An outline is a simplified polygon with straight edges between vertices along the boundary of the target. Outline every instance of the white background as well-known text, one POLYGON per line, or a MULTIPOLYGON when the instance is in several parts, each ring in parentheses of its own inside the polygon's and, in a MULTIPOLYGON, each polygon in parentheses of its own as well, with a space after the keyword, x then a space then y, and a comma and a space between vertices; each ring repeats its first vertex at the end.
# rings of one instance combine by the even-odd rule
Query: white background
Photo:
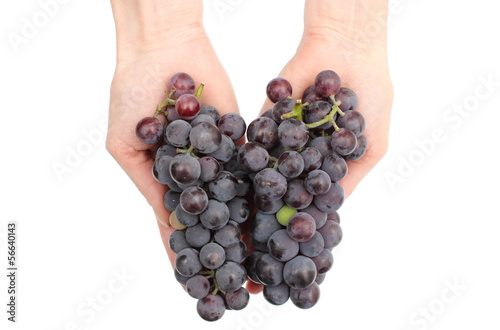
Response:
MULTIPOLYGON (((104 149, 104 139, 96 140, 88 154, 59 181, 52 167, 55 162, 65 164, 68 153, 87 139, 85 132, 98 129, 107 116, 110 84, 115 60, 114 26, 109 1, 67 1, 39 32, 15 51, 7 37, 9 33, 20 34, 24 18, 29 20, 42 9, 36 0, 0 3, 1 80, 0 265, 6 271, 6 221, 18 222, 19 289, 18 323, 6 322, 7 278, 0 275, 0 328, 53 330, 76 329, 169 329, 178 325, 190 330, 203 325, 207 329, 300 329, 326 323, 330 329, 483 329, 500 329, 500 276, 499 257, 500 245, 498 128, 500 121, 500 26, 498 2, 487 0, 464 1, 398 0, 389 25, 390 68, 395 90, 389 152, 346 202, 341 211, 344 239, 335 252, 336 263, 322 286, 321 302, 309 311, 298 310, 291 303, 273 308, 258 295, 243 312, 228 312, 217 324, 203 322, 196 314, 195 303, 175 281, 150 208, 130 180, 104 149), (438 143, 423 157, 416 142, 431 138, 433 130, 441 130, 447 138, 438 143), (490 79, 498 84, 486 97, 474 104, 481 79, 490 79), (453 123, 446 119, 451 108, 465 105, 473 111, 465 111, 466 119, 453 115, 453 123), (387 172, 400 176, 401 182, 391 186, 386 180, 387 172), (87 303, 94 298, 102 303, 97 312, 87 303), (127 279, 117 282, 116 273, 126 273, 127 279), (118 289, 110 295, 109 284, 118 289), (413 170, 400 164, 410 162, 413 170)), ((221 15, 214 8, 215 0, 205 0, 205 25, 215 47, 234 84, 242 113, 249 122, 261 108, 266 83, 275 76, 293 53, 300 38, 303 1, 229 1, 233 8, 221 15), (267 38, 269 32, 286 23, 289 37, 282 40, 267 38)))

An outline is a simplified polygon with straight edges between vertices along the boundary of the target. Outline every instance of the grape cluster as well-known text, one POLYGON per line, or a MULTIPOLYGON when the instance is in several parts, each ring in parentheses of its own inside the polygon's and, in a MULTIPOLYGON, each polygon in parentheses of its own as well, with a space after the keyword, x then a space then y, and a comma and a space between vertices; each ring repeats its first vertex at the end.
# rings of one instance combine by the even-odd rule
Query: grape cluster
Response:
POLYGON ((157 146, 152 174, 155 179, 169 188, 164 197, 165 208, 171 212, 169 222, 175 230, 169 238, 169 247, 176 254, 174 274, 178 282, 185 286, 187 293, 197 300, 197 312, 206 321, 215 321, 222 317, 226 309, 240 310, 248 304, 249 294, 243 285, 247 279, 264 286, 263 295, 271 304, 280 305, 290 300, 300 308, 310 308, 316 304, 320 295, 319 285, 333 265, 332 249, 340 243, 342 236, 338 211, 344 200, 344 190, 339 182, 347 175, 348 168, 347 161, 359 160, 366 153, 367 142, 363 132, 365 128, 364 118, 357 110, 357 96, 352 90, 341 86, 340 78, 334 71, 324 70, 315 77, 314 84, 305 90, 301 99, 292 99, 292 86, 286 79, 276 78, 270 81, 265 92, 274 105, 247 126, 240 114, 230 113, 221 116, 217 109, 209 105, 201 105, 200 100, 205 84, 196 88, 193 78, 185 73, 177 73, 170 79, 168 95, 163 103, 159 104, 153 116, 144 118, 136 125, 136 136, 144 143, 157 146), (248 247, 242 239, 242 228, 249 227, 252 245, 248 247), (240 146, 234 144, 246 134, 247 142, 240 146), (255 210, 251 209, 249 201, 253 203, 255 210), (164 117, 166 124, 159 120, 164 117))
POLYGON ((147 144, 161 144, 156 151, 152 174, 155 179, 169 188, 164 197, 164 205, 171 213, 169 221, 175 230, 169 238, 169 246, 176 255, 175 264, 175 278, 185 287, 188 294, 197 300, 197 311, 202 318, 209 321, 219 320, 227 308, 235 310, 243 309, 249 302, 249 293, 242 285, 246 282, 247 273, 242 265, 247 253, 247 247, 242 238, 241 224, 246 221, 250 213, 250 206, 245 198, 250 192, 251 182, 246 173, 239 171, 229 171, 224 167, 236 156, 236 147, 234 141, 239 139, 245 134, 246 125, 240 114, 230 113, 221 116, 215 107, 200 104, 200 98, 204 87, 203 83, 195 92, 195 84, 193 78, 185 73, 178 73, 171 78, 169 85, 170 91, 165 101, 158 106, 154 116, 142 119, 137 125, 136 132, 139 139, 147 144), (160 114, 165 116, 167 121, 164 126, 159 119, 160 114))
POLYGON ((247 143, 239 149, 238 156, 242 169, 248 173, 253 180, 254 202, 258 210, 251 221, 250 230, 254 251, 248 257, 245 264, 249 279, 264 286, 263 295, 271 304, 280 305, 290 300, 299 308, 307 309, 315 305, 320 297, 319 287, 333 264, 332 249, 340 243, 342 236, 338 211, 344 200, 344 190, 339 182, 347 175, 348 168, 347 161, 359 160, 365 153, 367 146, 366 139, 363 134, 365 123, 363 116, 356 110, 357 96, 352 90, 341 86, 340 78, 333 70, 321 71, 315 78, 314 84, 306 89, 301 100, 292 99, 292 85, 283 78, 273 79, 267 86, 267 96, 275 105, 249 124, 247 132, 247 143))

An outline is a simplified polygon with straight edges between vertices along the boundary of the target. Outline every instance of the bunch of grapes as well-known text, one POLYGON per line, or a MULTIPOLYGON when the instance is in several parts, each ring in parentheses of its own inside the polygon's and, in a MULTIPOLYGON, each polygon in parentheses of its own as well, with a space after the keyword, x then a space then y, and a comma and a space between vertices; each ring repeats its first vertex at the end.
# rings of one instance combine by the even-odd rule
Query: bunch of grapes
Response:
POLYGON ((319 285, 333 265, 332 249, 340 243, 342 236, 338 211, 344 200, 344 190, 339 182, 348 174, 347 161, 359 160, 365 153, 367 146, 366 139, 363 134, 365 123, 363 116, 356 110, 357 98, 353 91, 341 86, 340 78, 333 70, 321 71, 315 78, 314 84, 306 89, 301 100, 292 99, 292 87, 288 81, 282 78, 273 79, 267 86, 267 95, 275 105, 249 124, 247 132, 248 142, 239 149, 238 156, 242 169, 253 178, 254 202, 258 210, 251 221, 250 230, 254 251, 248 257, 245 264, 250 281, 264 285, 264 298, 272 304, 281 305, 290 300, 299 308, 307 309, 315 305, 320 297, 319 285))
POLYGON ((290 299, 299 308, 310 308, 316 304, 320 296, 319 285, 333 265, 332 249, 340 243, 342 236, 338 211, 344 200, 344 191, 339 181, 347 175, 347 161, 359 160, 366 151, 367 143, 363 133, 365 126, 364 117, 356 110, 357 98, 353 91, 341 86, 340 78, 334 71, 324 70, 315 77, 314 84, 304 91, 302 99, 292 99, 292 85, 284 78, 274 78, 267 86, 267 96, 275 105, 247 126, 240 114, 230 113, 221 116, 215 107, 201 104, 200 98, 204 88, 202 83, 196 90, 193 78, 185 73, 177 73, 170 79, 168 96, 157 108, 153 116, 144 118, 136 126, 137 137, 144 143, 157 146, 152 174, 155 179, 170 188, 164 197, 164 205, 171 213, 169 222, 175 229, 169 240, 169 246, 176 255, 174 273, 189 295, 198 300, 197 307, 198 314, 207 321, 215 321, 222 317, 226 309, 240 310, 248 304, 249 294, 243 285, 247 279, 264 286, 263 296, 273 305, 282 305, 290 299), (248 249, 242 238, 242 227, 249 218, 252 245, 248 249), (239 147, 234 143, 246 134, 247 142, 239 147), (162 124, 158 116, 166 117, 166 124, 162 124), (250 209, 249 199, 257 210, 250 209))

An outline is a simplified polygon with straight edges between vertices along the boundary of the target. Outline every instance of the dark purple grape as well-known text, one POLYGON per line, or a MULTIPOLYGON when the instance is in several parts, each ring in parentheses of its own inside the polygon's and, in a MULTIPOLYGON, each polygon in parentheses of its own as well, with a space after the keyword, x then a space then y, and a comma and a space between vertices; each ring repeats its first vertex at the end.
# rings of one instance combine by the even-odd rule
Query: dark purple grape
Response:
POLYGON ((321 285, 324 281, 326 277, 326 273, 322 274, 319 274, 319 272, 315 281, 318 285, 321 285))
POLYGON ((245 260, 247 252, 247 247, 243 240, 242 242, 241 239, 238 243, 225 248, 226 256, 226 261, 232 261, 237 263, 241 263, 245 260))
POLYGON ((183 120, 176 120, 167 125, 165 129, 164 137, 166 142, 175 147, 179 147, 179 148, 187 146, 189 143, 189 136, 191 129, 191 125, 187 122, 183 120))
POLYGON ((281 198, 285 195, 287 188, 287 182, 284 176, 274 169, 270 168, 266 168, 261 171, 255 175, 253 182, 253 186, 256 194, 269 200, 272 200, 281 198))
POLYGON ((310 214, 314 219, 316 223, 316 229, 320 228, 324 225, 327 220, 327 213, 324 212, 320 210, 312 203, 311 205, 310 205, 306 208, 300 211, 310 214))
POLYGON ((207 244, 210 241, 211 237, 211 231, 205 227, 200 223, 199 223, 194 226, 190 227, 189 227, 185 230, 186 234, 186 239, 189 244, 193 247, 196 248, 200 248, 207 244))
POLYGON ((284 120, 278 127, 278 136, 280 143, 284 148, 292 150, 296 150, 301 148, 308 142, 309 136, 309 132, 304 122, 292 118, 284 120))
POLYGON ((315 86, 313 85, 311 86, 309 86, 304 92, 302 98, 302 103, 306 103, 306 102, 311 104, 318 101, 323 100, 323 97, 317 94, 316 91, 315 86))
POLYGON ((327 214, 327 220, 332 220, 338 223, 339 225, 340 223, 340 217, 338 213, 339 212, 332 212, 327 214))
POLYGON ((334 261, 333 256, 331 252, 328 248, 325 248, 320 254, 312 258, 312 259, 316 266, 319 274, 323 274, 327 272, 332 268, 334 261))
POLYGON ((270 149, 278 143, 278 127, 276 123, 273 119, 264 117, 259 117, 251 122, 248 127, 247 132, 247 140, 253 142, 257 142, 263 145, 266 149, 270 149))
POLYGON ((270 237, 267 243, 270 255, 277 260, 284 262, 292 259, 298 254, 299 250, 299 246, 298 242, 292 239, 288 234, 286 229, 282 229, 273 233, 270 237))
POLYGON ((316 231, 311 239, 307 240, 309 241, 299 243, 299 249, 300 253, 308 257, 315 257, 317 256, 323 251, 324 247, 324 239, 322 235, 318 232, 316 231))
POLYGON ((216 271, 215 277, 220 289, 226 292, 230 292, 238 290, 244 283, 247 275, 244 267, 239 264, 234 262, 229 261, 220 267, 216 271))
POLYGON ((288 80, 279 77, 271 80, 268 84, 266 88, 266 93, 271 102, 275 103, 283 99, 292 95, 292 87, 288 80))
POLYGON ((196 186, 191 186, 193 187, 189 187, 182 192, 180 196, 180 205, 184 211, 190 214, 197 215, 203 212, 206 208, 208 204, 208 197, 205 191, 201 188, 196 186))
POLYGON ((192 77, 188 73, 180 72, 173 75, 169 82, 168 86, 170 90, 175 89, 175 94, 171 97, 174 99, 178 99, 181 95, 186 94, 193 94, 195 90, 195 83, 192 77))
POLYGON ((318 283, 311 283, 313 284, 304 289, 296 290, 298 289, 290 289, 290 299, 294 305, 302 309, 308 309, 314 306, 318 301, 320 297, 320 289, 318 283))
POLYGON ((342 87, 339 92, 334 96, 336 100, 341 102, 340 106, 338 107, 343 111, 354 110, 357 106, 357 98, 356 94, 352 90, 348 88, 342 87))
POLYGON ((308 147, 311 147, 316 149, 321 153, 322 157, 322 159, 333 152, 331 145, 330 138, 321 136, 313 139, 308 143, 308 147))
POLYGON ((167 155, 173 157, 175 157, 177 154, 177 148, 174 147, 167 144, 165 144, 158 148, 155 155, 155 160, 167 155))
POLYGON ((272 119, 278 124, 283 122, 283 120, 281 116, 286 113, 292 112, 296 103, 296 100, 291 98, 285 98, 275 103, 272 109, 272 119))
POLYGON ((198 114, 201 106, 200 102, 197 97, 191 94, 182 94, 177 100, 175 105, 175 109, 178 114, 182 119, 187 120, 191 120, 195 118, 198 114))
POLYGON ((329 175, 325 171, 321 170, 315 170, 308 173, 304 180, 304 186, 307 191, 313 195, 321 195, 326 193, 330 189, 331 183, 331 179, 329 175))
POLYGON ((283 229, 283 227, 277 220, 275 214, 265 214, 261 212, 257 212, 251 222, 250 227, 250 232, 253 239, 259 242, 263 243, 267 243, 272 234, 279 230, 283 229))
POLYGON ((354 161, 358 160, 364 156, 366 152, 367 148, 367 140, 366 138, 363 134, 358 137, 357 138, 357 144, 355 150, 350 154, 344 157, 345 160, 350 161, 354 161))
POLYGON ((262 213, 269 214, 274 214, 279 211, 284 204, 284 202, 282 199, 268 200, 267 199, 256 194, 254 196, 254 203, 258 210, 262 212, 262 213))
POLYGON ((179 252, 176 256, 175 261, 175 269, 183 276, 187 277, 191 277, 196 274, 202 269, 202 265, 199 260, 199 254, 197 250, 193 248, 185 248, 179 252))
POLYGON ((269 118, 274 120, 272 116, 272 108, 270 109, 268 109, 261 114, 260 117, 262 117, 269 118))
POLYGON ((337 182, 341 180, 346 176, 348 171, 348 167, 346 161, 336 153, 332 153, 324 157, 322 165, 321 170, 328 174, 332 182, 337 182))
POLYGON ((320 96, 324 97, 328 97, 336 94, 340 91, 341 85, 341 81, 339 75, 335 72, 331 70, 324 70, 319 73, 315 78, 314 82, 316 91, 320 96))
POLYGON ((252 238, 252 247, 257 251, 263 252, 268 254, 269 250, 267 246, 267 243, 259 242, 252 238))
POLYGON ((241 235, 241 230, 234 221, 229 221, 227 225, 215 231, 214 236, 214 240, 223 247, 229 247, 239 243, 241 235))
POLYGON ((248 218, 250 214, 250 206, 247 201, 246 199, 240 197, 236 197, 226 203, 228 207, 230 214, 230 219, 231 219, 238 223, 242 223, 246 221, 248 218))
POLYGON ((215 200, 209 200, 208 206, 204 212, 200 214, 200 220, 203 225, 207 228, 212 230, 216 230, 222 228, 228 223, 229 219, 229 210, 226 204, 222 202, 215 200))
POLYGON ((146 144, 153 145, 159 143, 163 135, 164 130, 163 125, 160 120, 154 117, 145 117, 138 122, 136 126, 136 135, 140 141, 146 144))
POLYGON ((173 158, 170 163, 169 168, 170 175, 175 182, 179 184, 189 184, 193 183, 198 180, 201 174, 201 168, 200 164, 197 159, 187 154, 179 154, 173 158))
POLYGON ((224 300, 221 296, 217 295, 208 294, 207 296, 199 300, 197 304, 197 312, 201 318, 207 321, 215 321, 220 319, 224 314, 226 307, 224 300))
POLYGON ((238 151, 238 161, 240 165, 243 170, 250 173, 259 171, 267 167, 269 160, 269 155, 267 151, 262 144, 255 142, 248 142, 241 146, 238 151))
POLYGON ((320 195, 315 196, 313 200, 314 205, 320 210, 327 213, 333 212, 338 210, 342 205, 344 201, 344 191, 341 185, 337 183, 332 183, 330 190, 326 194, 320 195))
POLYGON ((186 230, 176 230, 170 235, 169 240, 169 247, 173 252, 177 254, 178 253, 182 250, 186 248, 190 248, 191 247, 189 243, 187 241, 185 235, 186 230))
POLYGON ((235 154, 235 145, 232 139, 227 136, 223 134, 222 134, 221 138, 221 142, 219 148, 215 151, 207 155, 216 159, 222 163, 223 164, 225 164, 231 160, 235 154))
POLYGON ((209 154, 215 152, 220 146, 222 138, 221 134, 216 126, 210 123, 206 122, 201 122, 193 126, 189 134, 189 139, 192 147, 196 150, 202 153, 209 154))
POLYGON ((219 162, 214 158, 209 156, 205 156, 197 160, 200 162, 201 172, 200 179, 205 182, 209 182, 215 179, 221 170, 221 166, 219 162))
POLYGON ((178 283, 182 284, 180 285, 185 285, 190 277, 188 277, 181 275, 175 268, 174 270, 174 276, 178 283))
POLYGON ((226 304, 229 309, 234 310, 242 310, 248 305, 250 296, 248 291, 245 288, 241 287, 241 288, 235 291, 229 292, 226 293, 225 298, 226 304))
POLYGON ((289 298, 289 294, 290 290, 288 285, 286 283, 282 283, 276 286, 270 286, 268 285, 264 286, 263 293, 264 298, 270 303, 274 305, 281 305, 285 304, 288 300, 289 298))
POLYGON ((357 143, 357 137, 353 132, 349 130, 344 128, 340 128, 340 130, 335 132, 331 135, 331 142, 332 150, 341 156, 345 156, 351 154, 355 150, 357 143))
POLYGON ((208 115, 213 119, 215 124, 217 124, 220 118, 220 116, 219 112, 215 107, 208 105, 203 105, 200 109, 199 115, 203 115, 201 114, 208 115))
POLYGON ((317 271, 316 266, 313 261, 309 258, 301 255, 300 254, 286 263, 283 270, 284 281, 293 289, 304 289, 310 286, 315 280, 317 275, 317 271))
POLYGON ((199 114, 190 122, 191 126, 195 126, 197 124, 201 122, 205 122, 209 123, 213 125, 216 125, 216 123, 213 118, 209 115, 205 114, 199 114))
POLYGON ((175 211, 176 207, 179 205, 180 193, 172 191, 173 190, 168 190, 164 196, 164 204, 166 209, 171 212, 175 211))
POLYGON ((190 214, 185 211, 184 210, 180 204, 176 207, 175 212, 175 214, 177 219, 180 224, 186 227, 191 227, 199 223, 199 219, 198 215, 190 214))
POLYGON ((298 212, 291 217, 287 225, 287 232, 290 238, 297 242, 307 242, 312 238, 316 231, 316 227, 314 218, 310 214, 303 212, 298 212))
POLYGON ((162 184, 168 184, 172 182, 173 180, 170 174, 169 170, 170 164, 173 158, 172 156, 166 155, 155 160, 154 164, 152 168, 152 174, 155 180, 162 184))
POLYGON ((217 269, 222 266, 225 261, 225 251, 222 246, 216 243, 212 242, 207 244, 202 247, 199 253, 199 257, 201 264, 205 267, 209 269, 217 269))
POLYGON ((166 108, 166 117, 168 122, 172 122, 176 120, 182 119, 177 112, 175 108, 175 105, 168 105, 166 108))
MULTIPOLYGON (((310 104, 305 108, 304 115, 304 123, 314 123, 321 120, 332 111, 332 105, 326 101, 321 100, 310 104)), ((320 129, 327 129, 333 126, 329 122, 317 127, 320 129)))
POLYGON ((264 254, 257 260, 255 268, 255 273, 257 277, 262 284, 267 285, 274 286, 280 284, 283 280, 283 271, 284 263, 277 260, 268 254, 264 254))
POLYGON ((312 202, 314 196, 309 193, 305 188, 304 184, 304 180, 300 179, 296 179, 288 183, 287 190, 283 198, 283 199, 287 205, 295 209, 300 210, 305 208, 309 206, 312 202))
POLYGON ((252 181, 247 174, 243 171, 238 170, 233 173, 236 178, 238 182, 238 187, 236 196, 240 197, 244 197, 245 196, 249 193, 252 186, 252 181))
POLYGON ((221 202, 226 202, 236 197, 238 186, 238 182, 232 173, 225 171, 221 171, 217 176, 215 180, 208 182, 208 188, 211 196, 221 202))
POLYGON ((256 271, 256 264, 260 258, 264 255, 264 253, 259 251, 254 251, 246 258, 245 263, 245 268, 247 272, 248 277, 252 282, 260 284, 261 283, 257 276, 256 271))
POLYGON ((286 151, 279 157, 278 162, 278 169, 285 177, 290 178, 295 178, 299 176, 303 172, 304 168, 304 160, 302 156, 298 152, 294 151, 286 151))
POLYGON ((218 127, 221 133, 228 136, 234 141, 238 140, 245 134, 246 130, 246 124, 242 116, 236 113, 227 113, 220 118, 218 122, 218 127))
POLYGON ((363 133, 366 125, 365 120, 362 114, 355 110, 350 110, 345 112, 345 117, 340 117, 336 120, 337 126, 345 128, 351 131, 358 137, 363 133))
POLYGON ((201 275, 195 275, 187 280, 186 285, 186 290, 188 294, 192 297, 196 299, 201 299, 208 295, 210 290, 210 284, 209 280, 205 277, 201 275))
POLYGON ((327 220, 324 226, 317 230, 323 236, 325 248, 329 249, 333 248, 339 244, 341 242, 343 233, 341 228, 339 224, 332 220, 327 220))
POLYGON ((305 149, 300 153, 304 161, 304 170, 305 172, 309 172, 320 168, 322 164, 322 161, 323 157, 319 151, 319 150, 313 147, 308 147, 305 149))

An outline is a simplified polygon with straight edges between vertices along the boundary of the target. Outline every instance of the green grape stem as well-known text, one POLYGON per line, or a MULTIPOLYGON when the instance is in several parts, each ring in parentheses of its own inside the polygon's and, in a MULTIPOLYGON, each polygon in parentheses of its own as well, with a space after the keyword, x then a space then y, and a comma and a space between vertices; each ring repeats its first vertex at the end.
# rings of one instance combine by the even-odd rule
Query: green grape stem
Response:
POLYGON ((199 159, 199 157, 195 154, 196 152, 193 146, 191 144, 188 149, 183 149, 177 148, 177 153, 186 154, 188 154, 193 157, 197 159, 199 159))
POLYGON ((299 98, 296 102, 292 111, 288 113, 283 114, 281 117, 283 119, 291 118, 295 118, 301 121, 303 121, 303 108, 310 104, 307 102, 303 104, 302 103, 302 102, 299 98))
POLYGON ((334 97, 334 95, 330 96, 330 98, 333 102, 332 109, 329 113, 320 120, 312 123, 306 124, 307 129, 311 129, 316 128, 326 123, 331 123, 336 131, 337 133, 340 129, 336 123, 334 119, 334 118, 337 113, 341 116, 339 117, 344 117, 345 113, 339 108, 341 101, 336 101, 334 97))
POLYGON ((201 82, 195 94, 195 96, 199 101, 200 99, 204 89, 205 83, 201 82))
POLYGON ((152 116, 156 118, 159 114, 162 114, 166 116, 168 115, 168 110, 162 111, 162 109, 170 105, 174 105, 176 104, 176 100, 172 99, 172 97, 174 94, 176 90, 174 89, 172 89, 167 96, 164 102, 158 105, 155 114, 152 116))

